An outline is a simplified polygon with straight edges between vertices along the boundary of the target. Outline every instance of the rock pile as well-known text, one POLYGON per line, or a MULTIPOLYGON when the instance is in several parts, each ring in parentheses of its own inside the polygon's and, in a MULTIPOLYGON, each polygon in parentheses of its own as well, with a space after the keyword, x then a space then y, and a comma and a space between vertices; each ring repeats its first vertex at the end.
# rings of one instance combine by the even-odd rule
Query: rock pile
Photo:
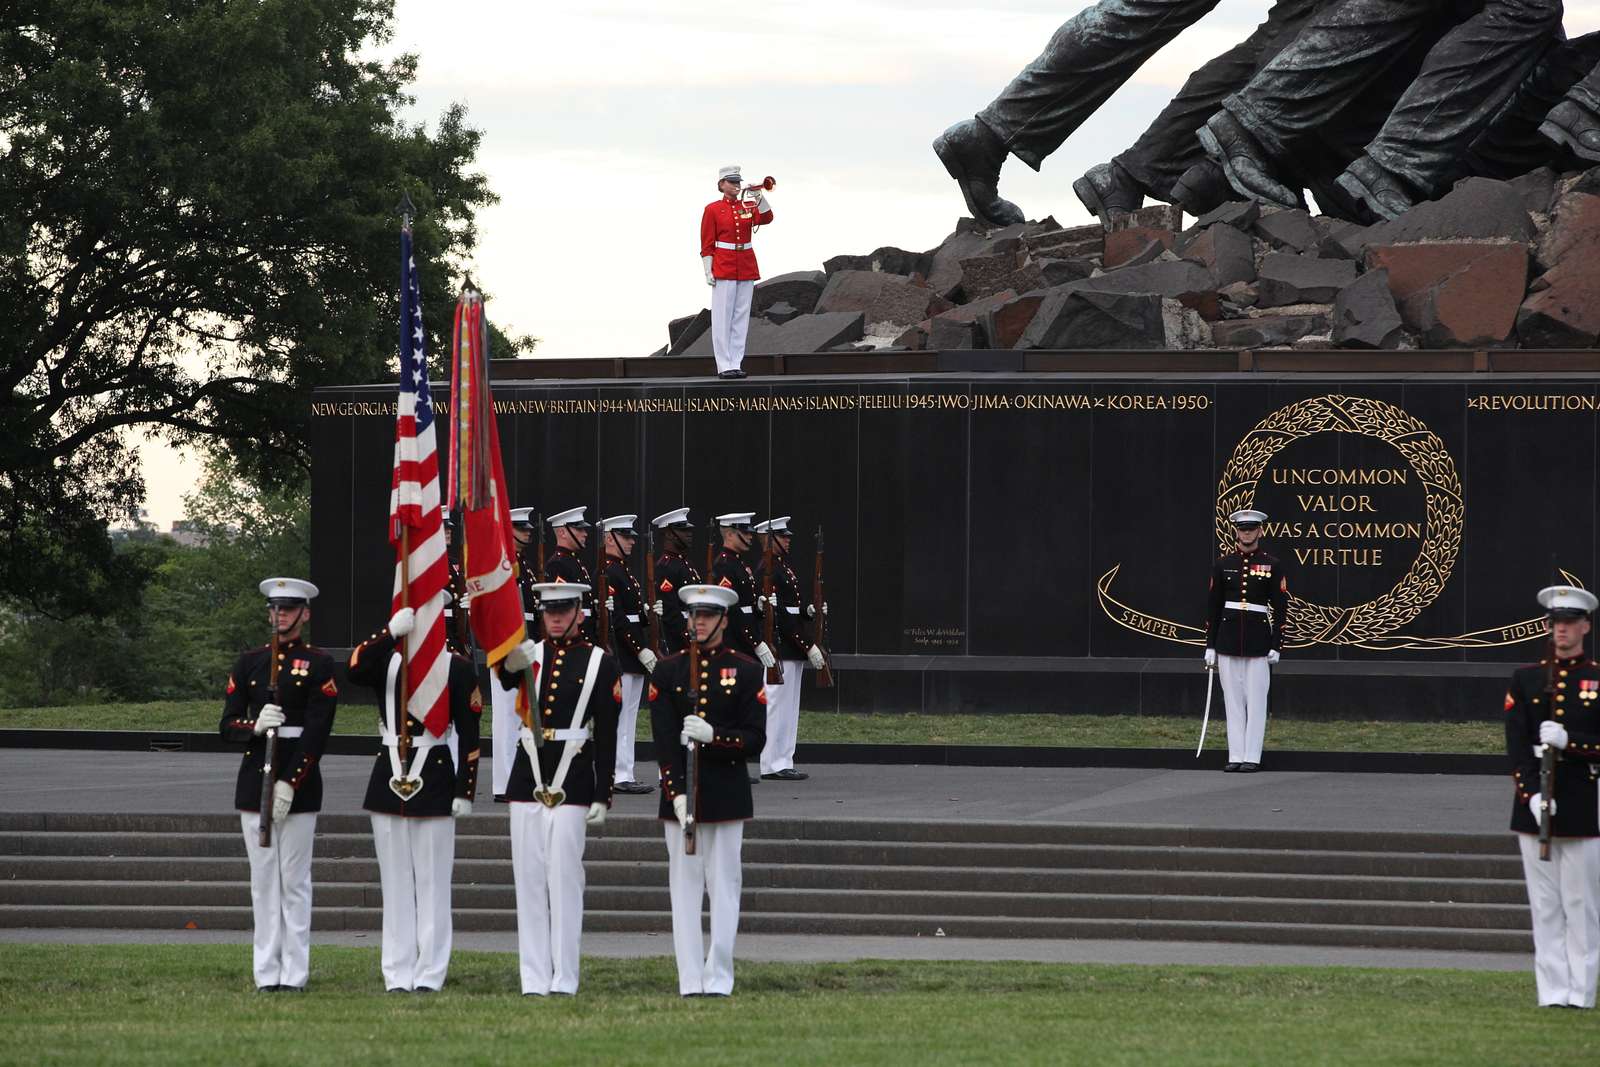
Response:
MULTIPOLYGON (((967 218, 938 247, 920 254, 892 247, 829 259, 819 271, 794 272, 757 283, 747 351, 751 354, 857 351, 1027 349, 1365 348, 1594 347, 1600 332, 1600 169, 1561 176, 1546 168, 1508 182, 1469 177, 1438 201, 1423 203, 1394 221, 1365 226, 1242 202, 1226 204, 1184 228, 1179 210, 1163 204, 1142 209, 1111 233, 1096 225, 1063 228, 1050 218, 988 232, 967 218)), ((655 355, 710 355, 708 310, 669 323, 669 343, 655 355)))

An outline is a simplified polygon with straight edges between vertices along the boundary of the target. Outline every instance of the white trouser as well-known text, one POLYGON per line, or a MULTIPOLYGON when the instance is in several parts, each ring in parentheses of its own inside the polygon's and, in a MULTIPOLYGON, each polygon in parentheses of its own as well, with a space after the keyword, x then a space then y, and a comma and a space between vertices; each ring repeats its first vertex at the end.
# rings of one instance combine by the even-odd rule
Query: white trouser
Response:
POLYGON ((634 755, 637 717, 646 679, 644 675, 622 673, 621 678, 622 700, 618 725, 615 767, 615 782, 635 782, 634 755))
POLYGON ((760 773, 766 774, 794 767, 802 676, 806 660, 783 660, 781 664, 784 682, 777 685, 767 684, 766 742, 760 756, 760 773))
POLYGON ((551 808, 536 802, 512 802, 510 806, 510 832, 516 900, 521 987, 523 994, 575 993, 579 985, 579 964, 585 878, 583 863, 587 807, 568 803, 551 808))
POLYGON ((385 989, 443 988, 452 948, 451 890, 456 826, 453 817, 408 818, 371 812, 375 849, 380 871, 383 940, 381 966, 385 989))
POLYGON ((1530 905, 1535 946, 1535 972, 1539 1006, 1568 1005, 1592 1009, 1595 1005, 1597 976, 1600 972, 1600 913, 1597 909, 1597 896, 1600 892, 1600 838, 1552 838, 1550 861, 1540 861, 1537 834, 1517 834, 1530 905))
POLYGON ((489 684, 493 717, 492 751, 493 755, 492 794, 497 797, 505 792, 518 747, 517 740, 519 730, 522 724, 516 710, 517 690, 505 690, 501 684, 496 672, 492 672, 489 684))
POLYGON ((241 811, 240 818, 251 869, 251 894, 254 926, 253 945, 253 972, 257 987, 282 985, 303 988, 308 980, 312 891, 311 866, 317 813, 292 814, 272 825, 272 845, 266 849, 259 846, 259 814, 241 811))
POLYGON ((684 854, 682 829, 674 819, 663 822, 668 853, 673 936, 681 994, 730 994, 734 983, 733 954, 739 916, 742 875, 741 861, 744 821, 702 824, 697 829, 696 855, 684 854), (701 901, 708 896, 710 904, 710 948, 706 953, 701 928, 701 901))
POLYGON ((738 369, 744 357, 755 282, 716 279, 713 293, 711 330, 714 355, 718 371, 738 369))
POLYGON ((1266 657, 1236 656, 1218 654, 1217 659, 1218 673, 1225 706, 1229 754, 1227 762, 1260 764, 1266 727, 1270 669, 1266 657))

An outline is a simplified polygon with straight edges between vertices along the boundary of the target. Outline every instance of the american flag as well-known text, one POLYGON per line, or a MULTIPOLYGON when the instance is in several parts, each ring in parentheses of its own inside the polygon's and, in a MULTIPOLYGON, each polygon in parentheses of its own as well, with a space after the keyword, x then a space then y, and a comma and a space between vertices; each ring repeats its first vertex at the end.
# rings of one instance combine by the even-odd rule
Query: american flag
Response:
POLYGON ((436 736, 441 736, 450 723, 448 684, 449 661, 443 612, 448 573, 441 507, 433 404, 428 381, 419 281, 409 224, 401 230, 402 273, 400 331, 400 380, 390 506, 390 541, 397 551, 392 612, 409 605, 416 611, 415 626, 404 645, 407 664, 406 708, 436 736), (408 566, 403 568, 403 543, 409 546, 408 566))

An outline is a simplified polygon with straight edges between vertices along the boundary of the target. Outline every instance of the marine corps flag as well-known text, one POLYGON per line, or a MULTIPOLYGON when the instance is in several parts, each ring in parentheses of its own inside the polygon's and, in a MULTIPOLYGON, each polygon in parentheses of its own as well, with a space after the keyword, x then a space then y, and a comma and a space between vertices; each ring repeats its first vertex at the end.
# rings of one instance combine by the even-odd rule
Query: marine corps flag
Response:
POLYGON ((510 650, 526 639, 515 543, 511 531, 507 491, 488 376, 488 349, 483 300, 480 294, 468 288, 458 302, 453 329, 451 407, 452 454, 448 490, 450 507, 460 506, 464 531, 462 565, 470 606, 470 626, 491 667, 499 664, 510 650))

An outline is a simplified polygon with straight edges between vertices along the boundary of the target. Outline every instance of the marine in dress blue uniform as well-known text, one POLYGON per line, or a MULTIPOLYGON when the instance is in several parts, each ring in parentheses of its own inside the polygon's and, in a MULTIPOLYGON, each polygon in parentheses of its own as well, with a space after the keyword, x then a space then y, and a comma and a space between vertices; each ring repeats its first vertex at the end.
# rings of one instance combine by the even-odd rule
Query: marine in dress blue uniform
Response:
POLYGON ((1246 508, 1229 516, 1235 528, 1236 548, 1213 563, 1208 594, 1205 662, 1218 671, 1225 704, 1229 753, 1225 771, 1254 772, 1259 769, 1266 725, 1271 666, 1279 661, 1289 598, 1282 562, 1261 547, 1262 527, 1268 517, 1262 512, 1246 508))

